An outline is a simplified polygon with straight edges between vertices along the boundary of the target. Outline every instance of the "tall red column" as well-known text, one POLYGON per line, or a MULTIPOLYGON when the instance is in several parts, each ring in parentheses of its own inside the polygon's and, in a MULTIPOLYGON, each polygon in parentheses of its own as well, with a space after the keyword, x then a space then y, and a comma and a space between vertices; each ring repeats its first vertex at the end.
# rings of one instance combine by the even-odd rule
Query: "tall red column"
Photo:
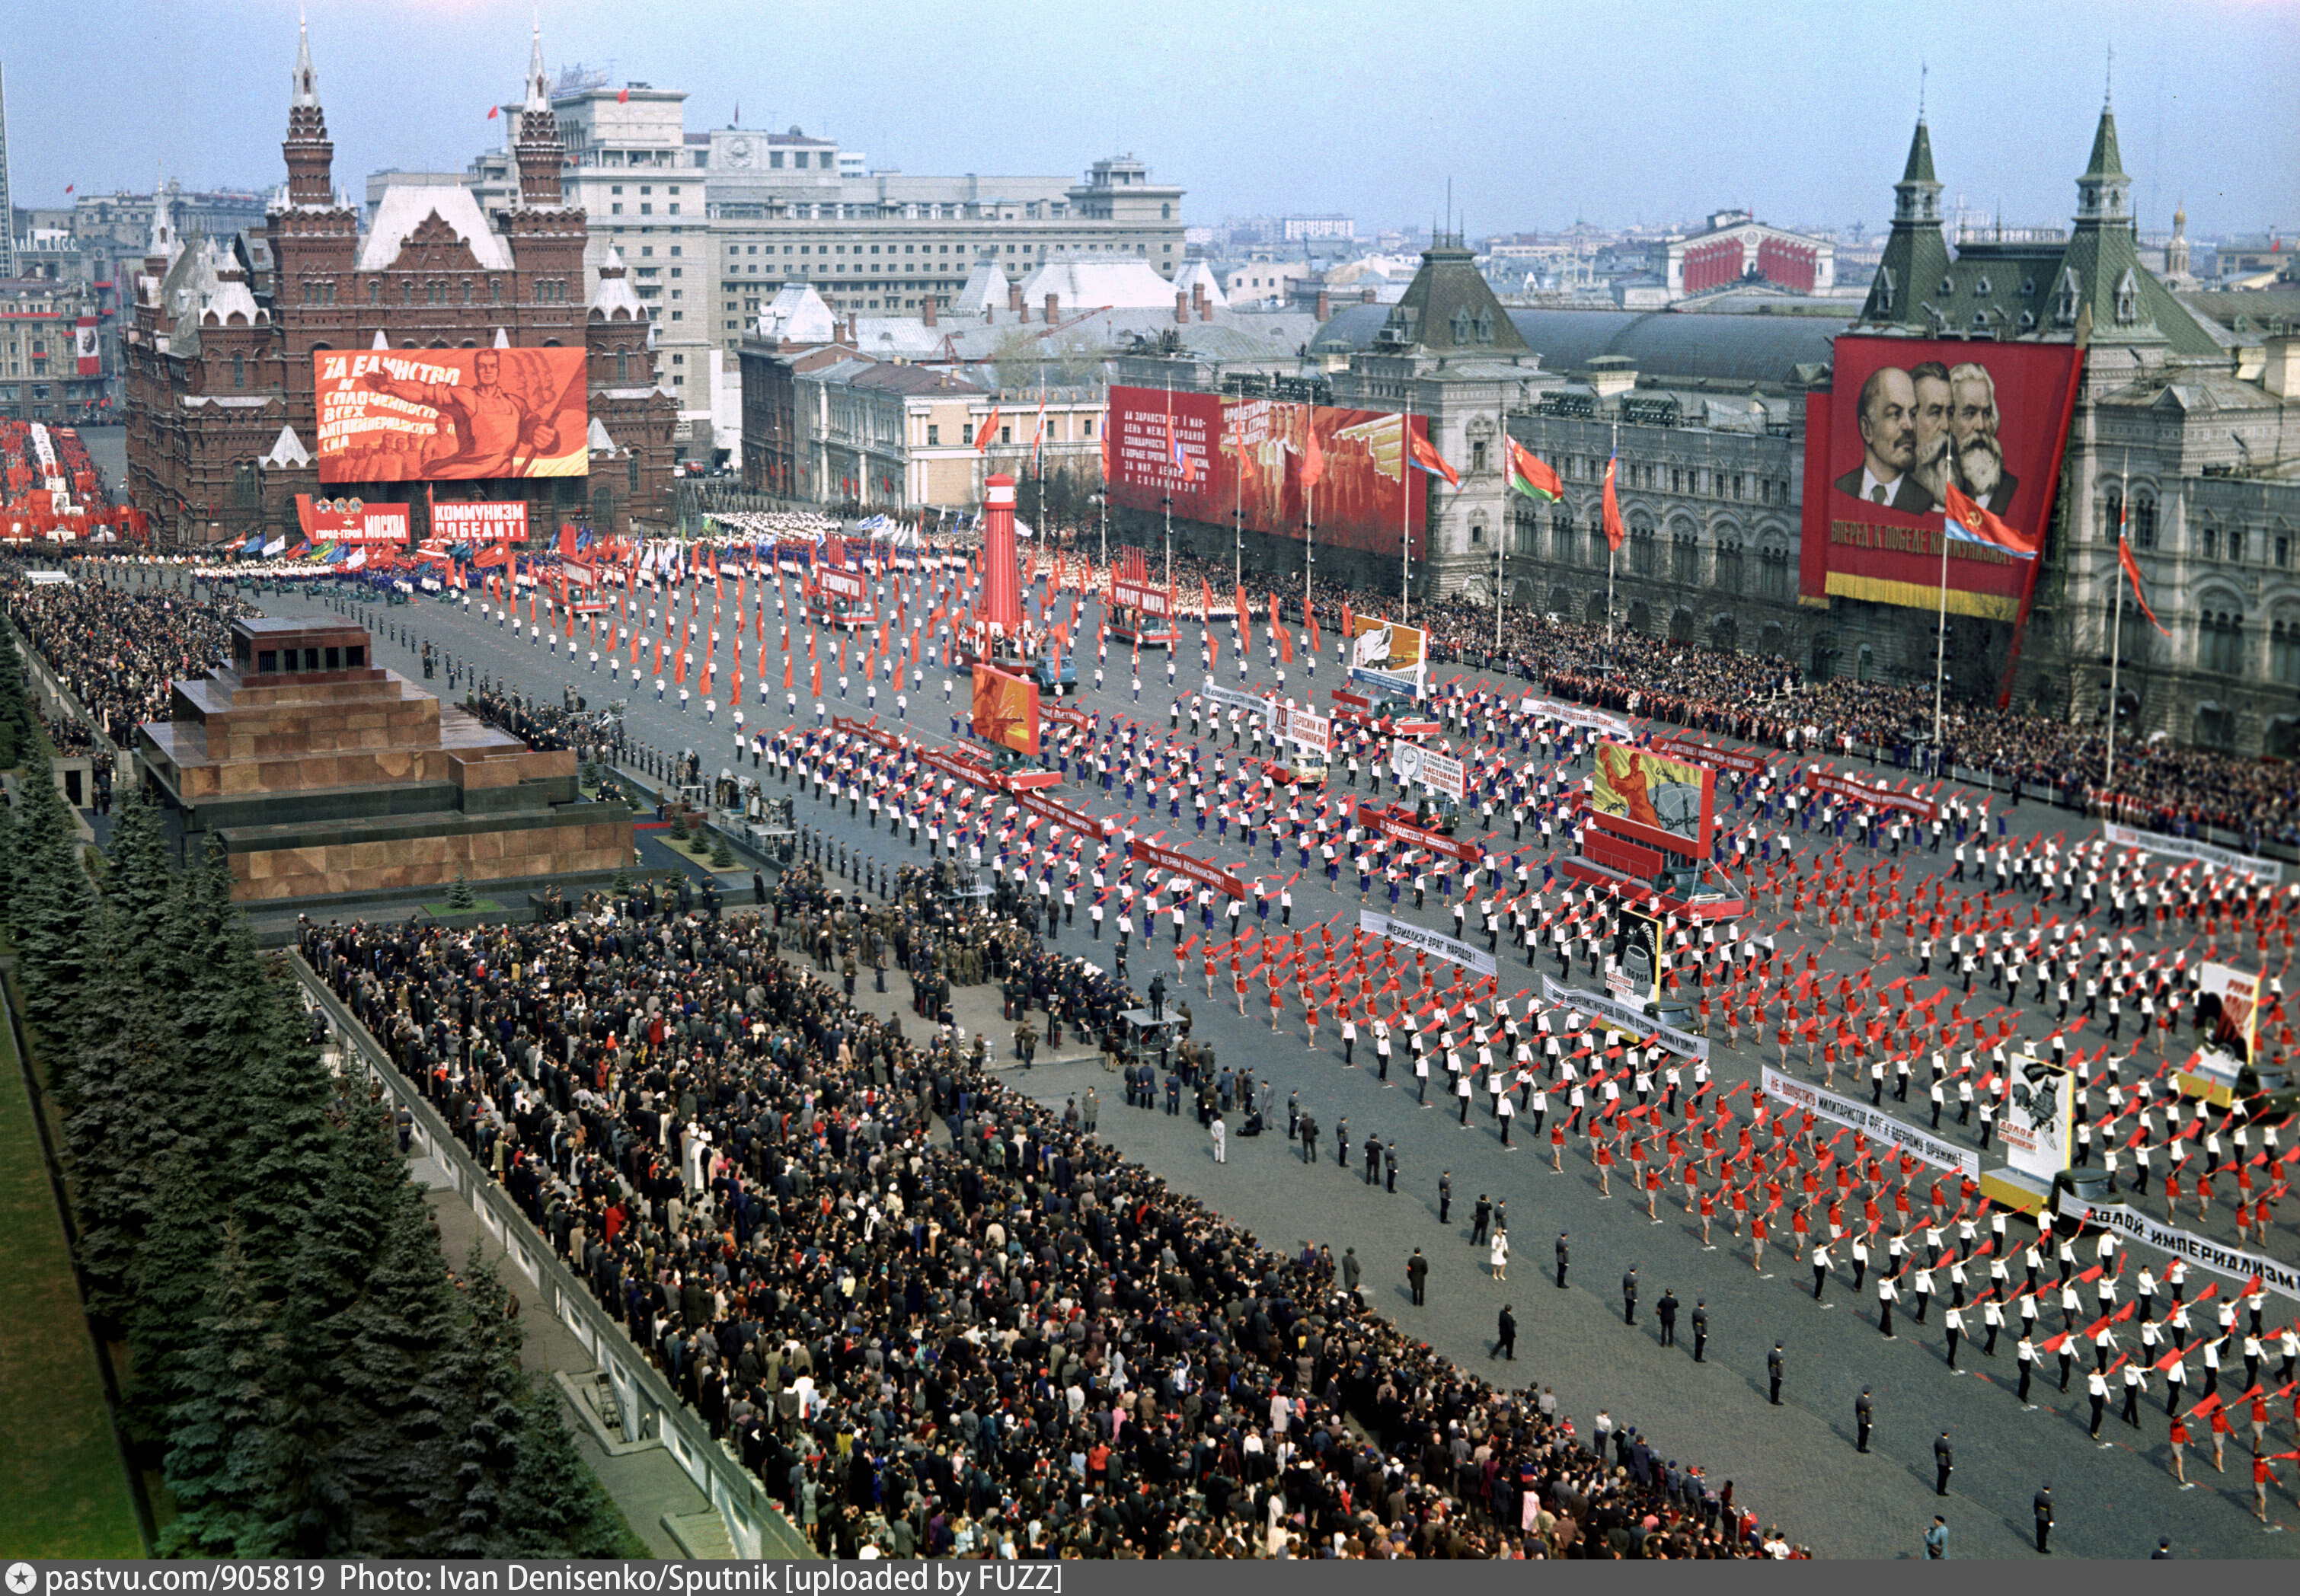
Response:
POLYGON ((1015 480, 1002 473, 988 477, 986 486, 981 619, 1000 628, 1010 640, 1019 636, 1022 627, 1021 585, 1013 519, 1015 480))

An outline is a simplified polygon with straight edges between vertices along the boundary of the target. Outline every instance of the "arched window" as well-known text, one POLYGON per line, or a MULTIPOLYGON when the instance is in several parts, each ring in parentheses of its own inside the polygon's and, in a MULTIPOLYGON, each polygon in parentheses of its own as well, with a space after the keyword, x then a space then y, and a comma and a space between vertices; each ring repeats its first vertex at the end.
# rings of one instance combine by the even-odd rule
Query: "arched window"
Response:
POLYGON ((232 384, 235 389, 240 389, 246 387, 246 362, 244 354, 237 352, 232 355, 232 384))
POLYGON ((2227 675, 2240 675, 2244 669, 2243 617, 2232 611, 2210 610, 2201 612, 2198 619, 2198 664, 2204 669, 2227 675))
POLYGON ((383 303, 384 287, 381 279, 370 279, 368 300, 370 304, 379 306, 383 303))
POLYGON ((2270 670, 2272 679, 2286 686, 2300 687, 2300 616, 2279 619, 2272 623, 2271 632, 2270 670))
POLYGON ((1716 568, 1713 586, 1720 593, 1737 594, 1742 592, 1745 580, 1743 550, 1738 542, 1721 540, 1716 546, 1716 568))
POLYGON ((628 380, 629 373, 629 353, 627 350, 617 350, 616 354, 616 365, 617 378, 619 381, 628 380))
POLYGON ((2128 520, 2128 528, 2133 547, 2143 549, 2154 549, 2156 545, 2158 527, 2157 504, 2154 495, 2146 491, 2137 491, 2132 495, 2128 520))

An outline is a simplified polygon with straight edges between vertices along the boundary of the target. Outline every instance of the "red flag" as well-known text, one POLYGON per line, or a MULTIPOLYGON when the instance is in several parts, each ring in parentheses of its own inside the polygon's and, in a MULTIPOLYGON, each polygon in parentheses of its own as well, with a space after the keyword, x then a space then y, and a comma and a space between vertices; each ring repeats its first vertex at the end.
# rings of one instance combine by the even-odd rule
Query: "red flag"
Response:
POLYGON ((498 117, 500 107, 495 105, 491 105, 487 113, 487 120, 495 120, 498 117))
POLYGON ((627 87, 618 90, 617 100, 618 104, 628 104, 629 96, 629 89, 627 87))
POLYGON ((2041 544, 2041 531, 2035 535, 2023 534, 1969 497, 1953 482, 1946 485, 1944 507, 1946 536, 1950 539, 1994 548, 2020 559, 2034 559, 2041 544))
POLYGON ((976 436, 973 447, 977 453, 986 452, 988 444, 996 432, 999 418, 999 406, 995 403, 976 436))
POLYGON ((1409 426, 1406 432, 1407 444, 1413 464, 1427 473, 1441 476, 1453 486, 1459 487, 1460 480, 1457 470, 1446 461, 1425 435, 1415 431, 1409 426))
POLYGON ((2171 634, 2155 617, 2146 598, 2141 576, 2131 552, 2120 529, 2118 556, 2123 577, 2130 582, 2136 601, 2143 613, 2160 632, 2169 637, 2171 634))
POLYGON ((1312 487, 1322 477, 1325 468, 1325 461, 1316 429, 1313 407, 1304 404, 1304 445, 1299 470, 1301 481, 1305 488, 1312 487))
POLYGON ((1625 539, 1625 529, 1619 509, 1616 493, 1616 478, 1618 455, 1609 457, 1603 481, 1603 529, 1610 550, 1618 553, 1625 539))

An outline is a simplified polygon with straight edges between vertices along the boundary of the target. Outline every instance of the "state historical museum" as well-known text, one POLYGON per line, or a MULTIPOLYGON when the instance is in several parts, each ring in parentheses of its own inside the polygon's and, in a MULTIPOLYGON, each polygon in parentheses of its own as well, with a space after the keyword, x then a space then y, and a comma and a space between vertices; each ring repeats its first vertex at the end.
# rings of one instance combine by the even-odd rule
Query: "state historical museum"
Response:
POLYGON ((366 229, 331 183, 332 154, 306 37, 299 40, 284 154, 288 177, 256 235, 183 239, 158 206, 126 345, 129 489, 162 541, 194 545, 298 530, 296 495, 406 501, 416 539, 430 536, 429 502, 526 502, 529 536, 545 539, 571 521, 605 535, 659 528, 670 520, 676 402, 657 382, 647 315, 611 251, 585 303, 586 213, 563 204, 564 145, 551 105, 538 36, 516 126, 517 204, 487 215, 471 188, 395 185, 386 189, 366 229))

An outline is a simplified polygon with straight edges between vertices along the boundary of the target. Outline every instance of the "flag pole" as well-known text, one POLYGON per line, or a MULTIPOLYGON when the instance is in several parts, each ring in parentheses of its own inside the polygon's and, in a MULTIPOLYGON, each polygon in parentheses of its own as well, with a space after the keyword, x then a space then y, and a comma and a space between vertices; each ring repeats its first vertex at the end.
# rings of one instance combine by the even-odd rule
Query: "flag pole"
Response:
POLYGON ((1949 539, 1945 512, 1944 526, 1940 532, 1941 552, 1937 633, 1935 735, 1936 774, 1940 773, 1944 757, 1944 699, 1946 621, 1946 582, 1949 539))
MULTIPOLYGON (((1612 537, 1607 536, 1609 552, 1607 603, 1606 607, 1607 628, 1606 637, 1608 659, 1610 663, 1614 636, 1614 604, 1618 550, 1613 544, 1612 537)), ((1611 447, 1613 468, 1617 476, 1618 449, 1618 420, 1612 426, 1611 447)))
MULTIPOLYGON (((1171 484, 1162 496, 1164 517, 1164 549, 1165 585, 1171 596, 1171 508, 1172 488, 1171 484)), ((1166 374, 1166 399, 1168 436, 1171 446, 1175 436, 1173 430, 1171 374, 1171 368, 1166 374)))
POLYGON ((2119 706, 2118 689, 2122 589, 2126 580, 2122 568, 2125 528, 2129 498, 2129 452, 2120 477, 2119 524, 2119 569, 2115 576, 2112 628, 2110 698, 2103 777, 2104 818, 2113 804, 2112 772, 2119 706))
POLYGON ((1508 523, 1512 508, 1508 486, 1508 437, 1506 428, 1506 398, 1499 405, 1501 458, 1504 481, 1500 520, 1496 529, 1496 577, 1495 596, 1495 651, 1498 655, 1502 644, 1502 609, 1508 523))
POLYGON ((1400 620, 1410 623, 1411 586, 1411 498, 1413 479, 1410 441, 1413 411, 1411 397, 1402 420, 1401 448, 1401 477, 1404 488, 1401 507, 1401 538, 1402 560, 1400 620))

